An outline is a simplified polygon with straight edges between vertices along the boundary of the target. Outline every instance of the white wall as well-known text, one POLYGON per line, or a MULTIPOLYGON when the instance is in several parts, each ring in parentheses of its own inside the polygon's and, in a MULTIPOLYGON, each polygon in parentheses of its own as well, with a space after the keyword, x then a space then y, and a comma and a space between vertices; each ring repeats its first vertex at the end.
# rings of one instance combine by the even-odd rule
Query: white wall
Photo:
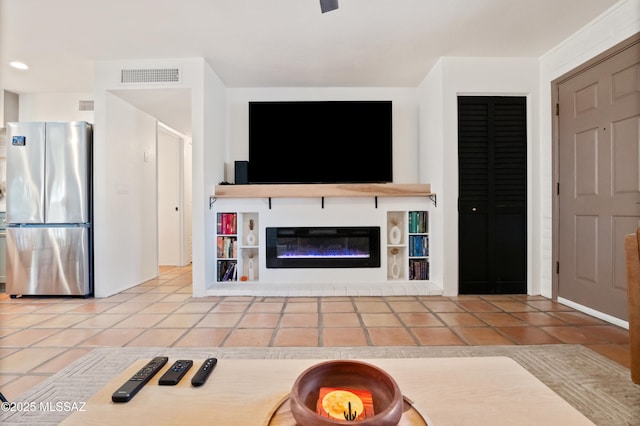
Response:
POLYGON ((211 237, 216 233, 215 212, 210 208, 209 199, 214 193, 214 186, 224 179, 224 157, 226 159, 228 118, 227 113, 227 90, 220 79, 204 61, 199 73, 201 84, 198 90, 192 88, 193 134, 193 213, 193 296, 198 297, 206 296, 206 288, 216 282, 216 272, 213 263, 216 253, 216 239, 211 237))
POLYGON ((38 93, 36 94, 21 94, 19 98, 19 121, 85 121, 93 123, 94 119, 93 111, 79 111, 79 100, 94 100, 94 93, 38 93))
POLYGON ((527 96, 528 158, 528 245, 529 259, 528 294, 537 294, 539 290, 535 276, 540 267, 538 242, 534 237, 533 225, 540 214, 536 196, 538 192, 538 172, 533 166, 537 164, 538 128, 539 124, 538 109, 538 87, 537 58, 442 58, 418 87, 420 110, 420 146, 421 164, 425 169, 420 172, 421 179, 434 179, 433 191, 437 193, 438 207, 431 230, 433 238, 443 238, 437 244, 434 256, 440 256, 442 264, 441 272, 434 269, 434 276, 442 280, 443 295, 456 295, 458 291, 458 165, 457 99, 458 95, 527 96))
POLYGON ((444 120, 443 108, 444 102, 443 83, 443 65, 441 59, 433 68, 418 88, 417 93, 419 101, 419 140, 418 144, 419 172, 418 183, 431 183, 431 190, 436 196, 439 206, 432 207, 430 211, 430 231, 429 242, 432 255, 430 259, 430 277, 432 282, 442 289, 444 288, 444 242, 449 237, 442 234, 444 211, 441 207, 443 198, 444 176, 445 166, 442 160, 444 148, 443 137, 444 128, 442 124, 444 120))
POLYGON ((225 160, 226 164, 225 181, 234 182, 234 160, 248 160, 249 156, 248 147, 248 101, 312 101, 335 100, 391 100, 393 104, 392 118, 393 124, 393 177, 394 183, 413 183, 417 182, 418 159, 415 154, 417 149, 417 102, 415 88, 244 88, 240 89, 228 89, 229 132, 228 137, 228 155, 225 160))
POLYGON ((95 297, 105 297, 157 276, 157 229, 156 142, 157 122, 155 118, 135 108, 115 95, 107 92, 104 96, 104 117, 108 125, 104 130, 104 139, 98 139, 94 145, 96 170, 105 174, 96 179, 94 202, 95 268, 95 297), (104 162, 99 159, 111 159, 104 162))
MULTIPOLYGON (((207 259, 213 259, 215 255, 215 240, 205 236, 214 234, 215 223, 208 201, 215 184, 223 178, 223 160, 225 153, 226 128, 226 106, 225 89, 218 77, 202 58, 190 59, 143 60, 127 61, 108 61, 96 63, 95 71, 95 105, 94 154, 97 159, 94 172, 96 227, 95 254, 100 263, 96 268, 95 281, 96 296, 104 297, 143 282, 145 274, 140 274, 126 268, 130 256, 147 259, 152 250, 157 265, 156 245, 146 244, 141 234, 128 234, 126 228, 119 226, 126 216, 134 220, 144 217, 155 220, 157 212, 142 207, 129 197, 127 202, 119 203, 118 217, 114 220, 110 219, 112 199, 118 196, 119 191, 125 191, 135 177, 127 175, 119 176, 121 165, 136 161, 121 157, 121 153, 109 147, 112 127, 119 127, 118 121, 131 122, 131 133, 135 134, 135 122, 146 128, 146 119, 131 110, 121 116, 115 116, 107 106, 117 103, 110 91, 150 89, 149 85, 142 84, 125 86, 120 81, 121 69, 178 67, 181 71, 181 81, 177 83, 152 84, 152 89, 191 89, 193 167, 192 171, 193 193, 193 291, 195 296, 205 296, 206 283, 215 281, 215 273, 207 263, 207 259), (128 250, 129 245, 145 251, 135 255, 128 250)), ((122 105, 116 112, 124 112, 122 105)), ((128 152, 125 146, 121 152, 128 152)))

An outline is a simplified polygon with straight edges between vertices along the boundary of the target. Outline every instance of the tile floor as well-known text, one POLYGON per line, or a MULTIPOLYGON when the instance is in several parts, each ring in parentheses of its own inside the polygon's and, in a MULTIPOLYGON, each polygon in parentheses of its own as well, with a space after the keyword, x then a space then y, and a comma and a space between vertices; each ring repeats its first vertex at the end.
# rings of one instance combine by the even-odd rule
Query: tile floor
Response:
POLYGON ((374 346, 582 344, 629 368, 630 359, 628 331, 584 314, 540 296, 466 296, 452 297, 430 296, 354 297, 191 297, 191 268, 163 267, 158 278, 108 298, 96 299, 27 297, 12 299, 5 293, 0 293, 0 391, 9 398, 16 397, 96 347, 151 346, 183 347, 302 346, 374 346))

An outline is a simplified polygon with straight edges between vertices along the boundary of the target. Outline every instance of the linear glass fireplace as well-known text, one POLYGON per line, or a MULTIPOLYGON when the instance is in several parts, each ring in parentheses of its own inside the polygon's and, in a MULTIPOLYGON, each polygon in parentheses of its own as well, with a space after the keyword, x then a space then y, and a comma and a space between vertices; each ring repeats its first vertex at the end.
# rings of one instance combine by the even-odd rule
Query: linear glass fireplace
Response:
POLYGON ((280 227, 278 228, 266 228, 266 268, 371 268, 380 267, 380 227, 280 227))

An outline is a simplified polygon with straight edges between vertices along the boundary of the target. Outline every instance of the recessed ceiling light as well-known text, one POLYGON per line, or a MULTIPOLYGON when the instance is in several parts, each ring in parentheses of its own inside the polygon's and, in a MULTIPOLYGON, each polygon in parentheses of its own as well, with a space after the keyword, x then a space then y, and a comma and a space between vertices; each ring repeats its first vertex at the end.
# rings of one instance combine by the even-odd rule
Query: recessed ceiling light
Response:
POLYGON ((10 64, 11 66, 17 69, 24 70, 28 69, 30 67, 24 63, 17 61, 14 61, 10 62, 10 64))

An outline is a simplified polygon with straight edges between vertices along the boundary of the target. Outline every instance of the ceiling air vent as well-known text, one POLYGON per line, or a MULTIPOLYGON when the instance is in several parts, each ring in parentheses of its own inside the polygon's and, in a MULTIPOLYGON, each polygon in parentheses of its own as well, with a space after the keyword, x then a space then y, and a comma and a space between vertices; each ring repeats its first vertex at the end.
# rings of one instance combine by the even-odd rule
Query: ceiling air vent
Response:
POLYGON ((127 69, 121 70, 121 83, 178 83, 180 80, 179 68, 161 68, 159 69, 127 69))
POLYGON ((80 100, 79 103, 79 111, 94 111, 94 101, 92 100, 80 100))

